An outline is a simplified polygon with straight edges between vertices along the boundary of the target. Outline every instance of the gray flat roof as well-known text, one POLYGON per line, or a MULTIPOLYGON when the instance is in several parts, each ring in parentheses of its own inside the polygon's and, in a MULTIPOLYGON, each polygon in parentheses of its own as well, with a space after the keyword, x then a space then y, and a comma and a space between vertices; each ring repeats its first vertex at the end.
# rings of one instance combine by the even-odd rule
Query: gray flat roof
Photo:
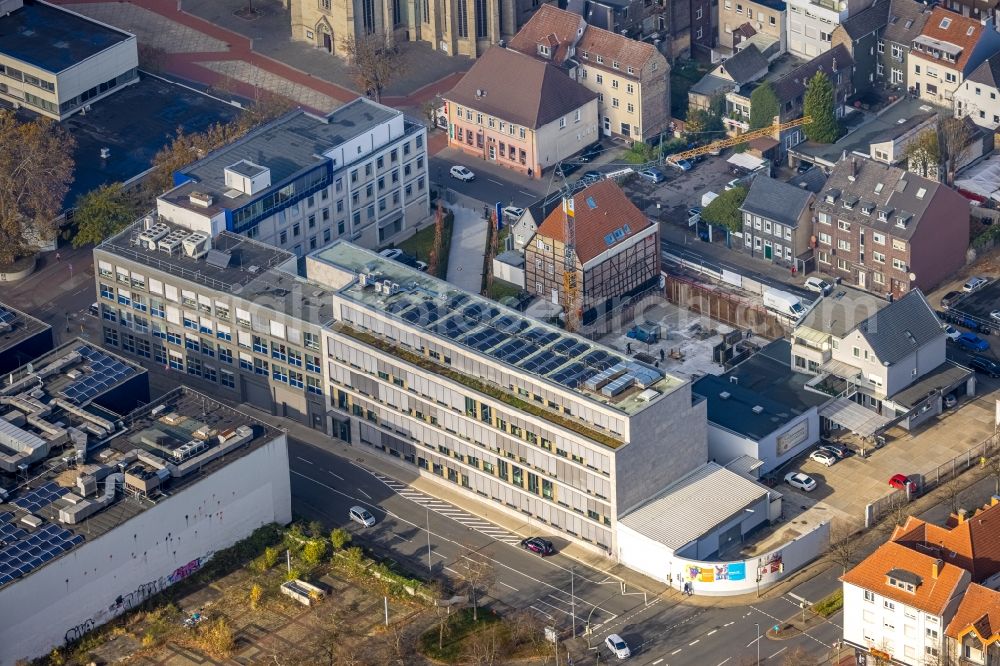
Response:
POLYGON ((34 0, 24 0, 24 7, 0 18, 0 53, 52 73, 58 73, 88 58, 130 38, 130 34, 116 29, 65 9, 34 0))
POLYGON ((671 392, 686 382, 658 368, 638 362, 614 350, 559 328, 545 324, 483 297, 462 290, 420 271, 343 241, 338 241, 328 247, 314 252, 311 257, 355 274, 371 276, 368 280, 395 283, 399 289, 397 293, 376 292, 371 283, 364 287, 357 278, 338 292, 340 296, 366 309, 378 311, 411 327, 507 365, 526 375, 531 375, 628 414, 637 413, 651 403, 649 399, 640 397, 646 389, 654 389, 658 395, 671 392), (602 392, 607 380, 595 390, 587 388, 587 382, 596 382, 603 373, 609 373, 611 383, 630 375, 635 381, 610 398, 602 392))
POLYGON ((673 484, 643 505, 620 518, 619 523, 676 551, 693 542, 768 495, 777 498, 780 494, 716 463, 708 462, 673 484))
MULTIPOLYGON (((55 449, 46 462, 32 467, 32 478, 26 484, 18 480, 18 487, 8 486, 11 493, 10 501, 0 505, 0 587, 32 574, 66 553, 121 526, 133 517, 157 505, 153 499, 136 495, 124 499, 120 491, 113 503, 74 524, 59 522, 59 510, 71 505, 70 496, 80 492, 75 484, 77 474, 92 473, 99 465, 115 467, 120 461, 132 475, 149 474, 152 468, 128 454, 135 451, 152 459, 171 461, 171 450, 192 440, 195 432, 202 428, 219 433, 245 426, 252 428, 252 437, 247 443, 193 468, 184 476, 168 476, 163 482, 172 494, 180 492, 280 435, 280 431, 250 416, 185 387, 180 387, 124 417, 108 413, 107 418, 122 419, 125 427, 98 448, 88 449, 88 461, 74 472, 59 460, 65 453, 62 448, 55 449), (38 527, 29 527, 20 520, 29 513, 43 519, 38 527), (163 418, 171 413, 179 416, 168 423, 163 418), (162 405, 155 417, 150 411, 162 405)), ((98 495, 105 491, 104 481, 98 484, 98 495)), ((207 446, 209 454, 221 445, 207 446)), ((160 494, 158 489, 151 492, 151 498, 160 494)))
POLYGON ((49 325, 11 306, 0 303, 0 328, 6 329, 0 332, 0 352, 9 349, 22 341, 50 328, 49 325), (4 324, 10 325, 9 330, 4 324))
POLYGON ((772 401, 798 413, 804 412, 813 407, 817 407, 828 401, 829 397, 806 390, 805 385, 813 376, 793 371, 791 364, 791 345, 787 339, 779 339, 770 343, 722 376, 729 382, 731 377, 735 377, 739 386, 759 395, 765 395, 772 401))
POLYGON ((947 392, 966 380, 972 375, 973 371, 952 361, 946 361, 905 389, 891 396, 892 401, 909 408, 921 402, 932 392, 937 391, 947 392))
MULTIPOLYGON (((213 207, 196 209, 203 213, 225 209, 235 209, 260 196, 240 193, 236 196, 225 196, 231 189, 225 182, 224 170, 241 161, 247 161, 271 170, 270 178, 272 186, 308 169, 327 161, 323 153, 395 117, 402 115, 401 111, 380 105, 365 98, 359 98, 340 107, 326 116, 319 116, 300 110, 293 111, 254 130, 244 137, 211 153, 204 158, 182 169, 182 173, 193 178, 195 182, 185 183, 159 197, 184 208, 190 207, 188 197, 192 190, 216 195, 213 207)), ((422 128, 408 119, 405 124, 407 133, 422 128)))
POLYGON ((831 334, 840 339, 870 317, 889 304, 886 299, 845 285, 835 285, 830 295, 821 298, 795 328, 806 328, 831 334))
MULTIPOLYGON (((769 394, 752 390, 732 381, 726 376, 706 375, 693 382, 692 393, 705 398, 708 406, 707 417, 710 423, 754 440, 759 441, 787 424, 805 412, 801 404, 787 405, 773 398, 769 394)), ((817 403, 823 401, 822 396, 817 396, 817 403)))

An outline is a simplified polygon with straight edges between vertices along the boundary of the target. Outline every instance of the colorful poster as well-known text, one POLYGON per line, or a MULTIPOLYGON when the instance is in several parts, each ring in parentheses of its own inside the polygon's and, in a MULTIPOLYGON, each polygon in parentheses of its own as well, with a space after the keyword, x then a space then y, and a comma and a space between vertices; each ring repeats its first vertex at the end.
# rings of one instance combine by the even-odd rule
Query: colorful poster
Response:
POLYGON ((746 566, 745 562, 735 562, 733 563, 729 563, 727 567, 727 579, 733 581, 741 581, 746 579, 746 566))
POLYGON ((699 582, 714 582, 714 576, 715 570, 711 567, 707 567, 705 568, 701 568, 700 571, 699 582))
POLYGON ((685 567, 685 571, 686 575, 689 580, 694 580, 698 579, 700 572, 700 568, 697 566, 689 565, 685 567))

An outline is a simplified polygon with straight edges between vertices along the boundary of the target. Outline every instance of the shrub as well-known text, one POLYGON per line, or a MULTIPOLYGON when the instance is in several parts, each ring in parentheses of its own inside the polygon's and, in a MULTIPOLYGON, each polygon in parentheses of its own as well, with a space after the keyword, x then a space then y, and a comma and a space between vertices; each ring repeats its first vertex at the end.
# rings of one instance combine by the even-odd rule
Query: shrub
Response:
POLYGON ((252 610, 257 610, 259 607, 263 597, 263 589, 259 584, 255 583, 251 587, 249 593, 249 602, 252 610))
POLYGON ((325 540, 310 540, 303 549, 302 558, 305 563, 310 566, 314 566, 320 563, 326 554, 327 550, 327 544, 325 540))
POLYGON ((335 551, 343 550, 351 541, 351 533, 342 528, 336 528, 330 532, 330 540, 332 547, 335 551))

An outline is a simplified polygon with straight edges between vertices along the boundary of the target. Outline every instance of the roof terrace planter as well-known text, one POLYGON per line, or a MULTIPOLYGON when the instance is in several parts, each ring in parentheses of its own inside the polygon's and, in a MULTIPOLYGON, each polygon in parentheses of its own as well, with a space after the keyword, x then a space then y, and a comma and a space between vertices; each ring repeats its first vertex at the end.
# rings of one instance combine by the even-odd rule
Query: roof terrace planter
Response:
POLYGON ((477 392, 500 401, 515 409, 528 413, 613 449, 620 447, 624 442, 607 433, 596 430, 554 411, 512 395, 500 387, 461 373, 430 358, 408 350, 389 340, 341 322, 333 328, 336 331, 406 362, 459 383, 477 392))

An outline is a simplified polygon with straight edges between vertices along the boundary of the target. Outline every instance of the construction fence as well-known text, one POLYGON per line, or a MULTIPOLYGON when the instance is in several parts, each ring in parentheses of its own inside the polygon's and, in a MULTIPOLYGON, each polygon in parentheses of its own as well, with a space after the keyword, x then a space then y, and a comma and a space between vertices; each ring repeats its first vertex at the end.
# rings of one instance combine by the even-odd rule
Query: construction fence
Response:
POLYGON ((665 296, 670 302, 697 314, 701 314, 740 330, 751 330, 753 334, 770 340, 782 337, 785 332, 784 325, 776 316, 765 310, 761 304, 717 287, 700 283, 681 276, 667 274, 665 278, 665 296))

